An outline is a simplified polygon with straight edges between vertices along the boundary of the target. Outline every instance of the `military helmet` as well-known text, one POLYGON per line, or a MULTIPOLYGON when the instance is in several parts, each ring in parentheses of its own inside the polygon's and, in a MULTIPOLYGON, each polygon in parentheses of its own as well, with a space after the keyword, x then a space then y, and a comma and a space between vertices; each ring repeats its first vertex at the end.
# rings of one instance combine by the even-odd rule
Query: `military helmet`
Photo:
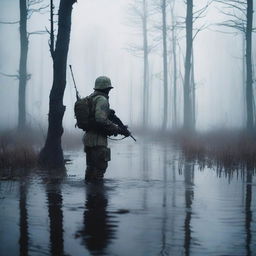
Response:
POLYGON ((105 76, 102 76, 98 77, 95 81, 95 85, 94 89, 98 89, 101 90, 110 88, 110 89, 114 88, 111 86, 111 82, 110 78, 109 78, 105 76))

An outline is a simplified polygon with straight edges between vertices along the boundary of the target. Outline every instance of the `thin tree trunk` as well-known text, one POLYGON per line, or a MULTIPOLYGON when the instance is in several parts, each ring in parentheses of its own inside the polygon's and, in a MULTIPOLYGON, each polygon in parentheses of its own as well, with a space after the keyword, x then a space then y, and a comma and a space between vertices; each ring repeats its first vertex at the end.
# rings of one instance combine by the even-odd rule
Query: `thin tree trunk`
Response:
POLYGON ((247 125, 246 123, 247 121, 247 112, 246 95, 246 42, 244 32, 242 35, 242 79, 243 97, 243 111, 244 115, 243 124, 246 128, 247 125))
POLYGON ((184 87, 184 122, 183 124, 185 129, 191 129, 192 127, 191 98, 190 99, 191 85, 190 86, 191 61, 192 50, 193 40, 193 0, 187 0, 187 4, 186 25, 186 49, 185 66, 184 87))
POLYGON ((18 129, 24 129, 26 125, 26 95, 27 73, 27 65, 28 45, 27 24, 27 0, 21 0, 19 1, 20 7, 20 29, 19 27, 20 33, 20 52, 19 73, 19 87, 18 106, 18 129))
POLYGON ((144 82, 143 91, 143 127, 146 127, 148 124, 148 96, 149 98, 148 91, 149 71, 148 52, 148 40, 147 21, 148 15, 147 4, 146 0, 143 0, 143 55, 144 65, 143 84, 144 82))
POLYGON ((253 127, 253 93, 252 86, 253 82, 252 75, 252 33, 253 13, 253 0, 247 0, 247 16, 246 37, 246 93, 247 113, 247 129, 252 131, 253 127))
POLYGON ((65 106, 63 104, 63 97, 66 85, 66 75, 67 57, 70 39, 71 21, 72 6, 76 0, 61 0, 59 9, 58 32, 56 44, 56 48, 54 53, 53 64, 53 83, 52 88, 50 94, 49 111, 48 124, 48 131, 46 140, 44 148, 40 151, 39 162, 42 166, 46 167, 55 168, 59 168, 64 167, 64 160, 62 148, 61 143, 61 138, 63 131, 62 122, 65 110, 65 106))
POLYGON ((163 74, 164 98, 164 109, 163 118, 162 129, 165 130, 166 130, 167 126, 167 121, 168 95, 168 82, 167 63, 167 39, 166 41, 167 35, 166 16, 166 0, 162 0, 162 7, 161 5, 162 11, 162 29, 163 55, 163 74))
POLYGON ((176 128, 177 128, 177 57, 176 52, 177 46, 176 48, 177 41, 176 43, 177 38, 176 37, 176 33, 174 23, 174 17, 173 8, 171 9, 172 23, 172 44, 173 62, 173 127, 176 128))
POLYGON ((191 109, 192 115, 192 122, 191 126, 194 130, 196 122, 196 100, 195 85, 195 81, 194 64, 194 51, 192 47, 192 53, 191 70, 191 94, 192 100, 191 98, 192 111, 191 109))

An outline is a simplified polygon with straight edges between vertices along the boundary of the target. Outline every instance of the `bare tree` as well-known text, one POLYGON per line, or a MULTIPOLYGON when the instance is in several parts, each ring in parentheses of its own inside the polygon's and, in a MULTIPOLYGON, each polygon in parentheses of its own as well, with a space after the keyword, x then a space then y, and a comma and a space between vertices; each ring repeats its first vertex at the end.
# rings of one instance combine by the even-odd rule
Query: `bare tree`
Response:
POLYGON ((27 81, 29 77, 27 73, 27 63, 28 47, 28 43, 27 22, 28 12, 27 5, 27 1, 25 0, 20 0, 20 52, 19 73, 19 100, 18 107, 19 111, 18 118, 18 129, 24 129, 26 124, 26 89, 27 81))
POLYGON ((52 88, 50 94, 48 124, 48 128, 47 137, 43 148, 40 153, 39 158, 39 162, 43 167, 58 168, 64 167, 64 159, 63 152, 61 144, 61 139, 63 132, 62 122, 65 110, 65 106, 63 104, 63 98, 66 85, 66 76, 67 58, 70 40, 71 22, 72 7, 76 0, 60 0, 59 12, 58 17, 58 31, 56 43, 56 47, 52 53, 53 59, 53 83, 52 88))
POLYGON ((194 75, 193 71, 194 67, 192 68, 194 61, 192 63, 193 44, 194 40, 200 31, 201 31, 208 27, 205 23, 198 28, 194 28, 194 23, 199 19, 205 16, 206 11, 212 2, 211 0, 208 1, 203 7, 199 9, 194 11, 194 0, 186 0, 186 16, 185 20, 186 30, 186 46, 185 63, 184 86, 184 124, 183 122, 184 129, 193 130, 195 129, 195 105, 194 107, 196 97, 195 92, 195 84, 193 75, 194 75), (191 80, 193 82, 193 86, 192 84, 191 80))
POLYGON ((178 41, 177 34, 177 29, 175 17, 174 12, 174 6, 175 0, 173 0, 171 6, 171 46, 173 65, 173 127, 176 128, 177 128, 177 79, 178 75, 177 62, 177 39, 178 41))
POLYGON ((167 27, 166 10, 167 4, 166 0, 161 0, 161 4, 162 22, 162 34, 163 54, 163 77, 164 97, 164 109, 163 118, 162 129, 165 130, 166 130, 167 126, 167 119, 168 99, 168 73, 167 68, 168 64, 167 59, 168 56, 167 51, 167 27))
POLYGON ((18 129, 24 130, 26 126, 26 92, 27 82, 31 76, 27 71, 27 60, 29 44, 29 36, 37 34, 41 34, 45 31, 41 31, 27 32, 27 23, 28 21, 34 13, 39 13, 46 9, 49 5, 41 5, 44 0, 19 0, 19 5, 20 21, 9 21, 7 22, 1 21, 0 24, 10 24, 10 25, 19 23, 20 41, 20 52, 19 69, 19 73, 14 75, 9 75, 1 73, 3 75, 11 77, 15 77, 19 79, 18 107, 18 129))
POLYGON ((246 61, 245 59, 246 73, 246 109, 247 123, 246 125, 248 130, 252 130, 254 126, 254 114, 253 103, 254 99, 253 92, 253 81, 252 58, 252 34, 255 29, 253 26, 253 0, 225 0, 227 1, 219 0, 214 0, 218 3, 222 4, 224 7, 220 11, 224 14, 230 18, 219 25, 225 26, 234 30, 238 31, 244 35, 245 45, 245 55, 246 61))
POLYGON ((192 107, 190 94, 191 88, 190 82, 191 68, 191 61, 193 42, 193 0, 187 0, 186 3, 186 46, 185 65, 184 86, 184 129, 188 129, 192 128, 192 107))
POLYGON ((132 23, 137 27, 139 26, 142 33, 142 46, 134 45, 130 45, 129 49, 128 50, 134 54, 136 56, 141 56, 141 52, 142 53, 143 63, 143 93, 142 114, 143 112, 142 121, 143 127, 147 127, 148 126, 148 122, 149 116, 148 117, 149 103, 149 55, 151 48, 149 45, 148 38, 148 21, 150 13, 149 12, 148 4, 148 0, 134 0, 133 4, 130 6, 132 23))
POLYGON ((160 24, 156 23, 154 26, 154 32, 160 32, 161 35, 159 35, 155 36, 154 40, 156 43, 157 41, 156 46, 161 42, 162 48, 162 64, 163 70, 160 72, 164 75, 161 75, 161 79, 163 83, 163 113, 162 126, 162 130, 166 130, 167 129, 168 117, 168 99, 170 98, 168 94, 168 54, 168 45, 167 40, 169 32, 169 26, 167 20, 167 13, 168 1, 166 0, 157 0, 159 1, 155 1, 153 5, 154 9, 153 8, 154 12, 155 13, 161 16, 161 22, 160 24))

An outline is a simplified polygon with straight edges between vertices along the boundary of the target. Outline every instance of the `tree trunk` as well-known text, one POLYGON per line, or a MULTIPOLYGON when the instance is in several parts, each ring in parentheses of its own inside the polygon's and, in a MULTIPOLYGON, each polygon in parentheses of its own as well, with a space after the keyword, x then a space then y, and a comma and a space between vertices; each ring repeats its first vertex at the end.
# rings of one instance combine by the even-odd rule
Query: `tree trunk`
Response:
POLYGON ((164 130, 166 130, 167 126, 167 121, 168 95, 168 82, 167 63, 167 39, 166 41, 167 36, 166 17, 166 0, 162 0, 162 7, 161 5, 162 11, 162 29, 163 55, 163 77, 164 95, 164 103, 163 101, 164 107, 163 119, 162 128, 164 130))
POLYGON ((72 6, 76 0, 61 0, 59 9, 58 32, 56 44, 56 48, 54 53, 53 64, 53 83, 52 88, 50 94, 48 125, 48 131, 46 140, 44 148, 40 151, 39 162, 43 167, 58 168, 64 167, 64 160, 62 148, 61 143, 61 138, 63 131, 62 122, 65 110, 65 106, 63 104, 63 97, 66 85, 66 74, 67 58, 70 38, 72 6))
POLYGON ((27 73, 27 65, 28 45, 27 24, 27 0, 21 0, 19 1, 20 5, 20 29, 19 27, 20 33, 20 52, 19 73, 19 86, 18 105, 18 129, 24 129, 26 125, 26 95, 27 73))
POLYGON ((247 16, 246 37, 246 96, 247 116, 247 129, 252 131, 253 127, 253 91, 252 86, 253 82, 252 75, 252 33, 253 13, 253 0, 247 0, 247 16))
POLYGON ((195 81, 194 64, 194 51, 192 47, 192 53, 191 70, 191 100, 192 110, 191 108, 192 116, 192 123, 191 125, 192 129, 195 129, 196 119, 196 98, 195 85, 195 81))
POLYGON ((54 19, 53 21, 54 13, 54 9, 53 0, 50 0, 50 28, 51 26, 50 33, 50 52, 53 60, 54 56, 54 19))
POLYGON ((148 51, 148 37, 147 32, 148 34, 147 27, 147 23, 148 13, 146 0, 143 0, 143 57, 144 63, 143 86, 143 127, 146 127, 148 124, 148 97, 149 97, 148 93, 149 73, 148 51))
POLYGON ((244 112, 243 119, 243 124, 246 128, 247 124, 247 112, 246 95, 246 40, 244 32, 242 35, 242 80, 243 98, 243 114, 244 112))
POLYGON ((173 127, 176 128, 177 128, 177 61, 176 48, 177 40, 175 28, 174 23, 174 18, 173 7, 171 11, 172 21, 172 44, 173 62, 173 127))
POLYGON ((191 91, 190 77, 191 69, 191 58, 192 52, 193 38, 193 0, 187 0, 187 4, 186 25, 186 47, 185 66, 184 87, 184 124, 183 122, 184 129, 192 129, 192 120, 191 99, 190 95, 191 91))

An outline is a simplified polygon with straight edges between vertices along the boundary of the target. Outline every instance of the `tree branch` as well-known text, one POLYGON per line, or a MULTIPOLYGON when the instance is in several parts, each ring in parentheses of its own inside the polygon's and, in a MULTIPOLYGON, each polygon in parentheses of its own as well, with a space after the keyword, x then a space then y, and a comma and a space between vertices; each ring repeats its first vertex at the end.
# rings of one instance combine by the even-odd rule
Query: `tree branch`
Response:
POLYGON ((7 73, 0 72, 0 75, 7 77, 19 79, 19 75, 5 74, 7 73))
POLYGON ((0 24, 9 25, 17 24, 20 22, 18 21, 10 21, 6 22, 4 21, 0 21, 0 24))

